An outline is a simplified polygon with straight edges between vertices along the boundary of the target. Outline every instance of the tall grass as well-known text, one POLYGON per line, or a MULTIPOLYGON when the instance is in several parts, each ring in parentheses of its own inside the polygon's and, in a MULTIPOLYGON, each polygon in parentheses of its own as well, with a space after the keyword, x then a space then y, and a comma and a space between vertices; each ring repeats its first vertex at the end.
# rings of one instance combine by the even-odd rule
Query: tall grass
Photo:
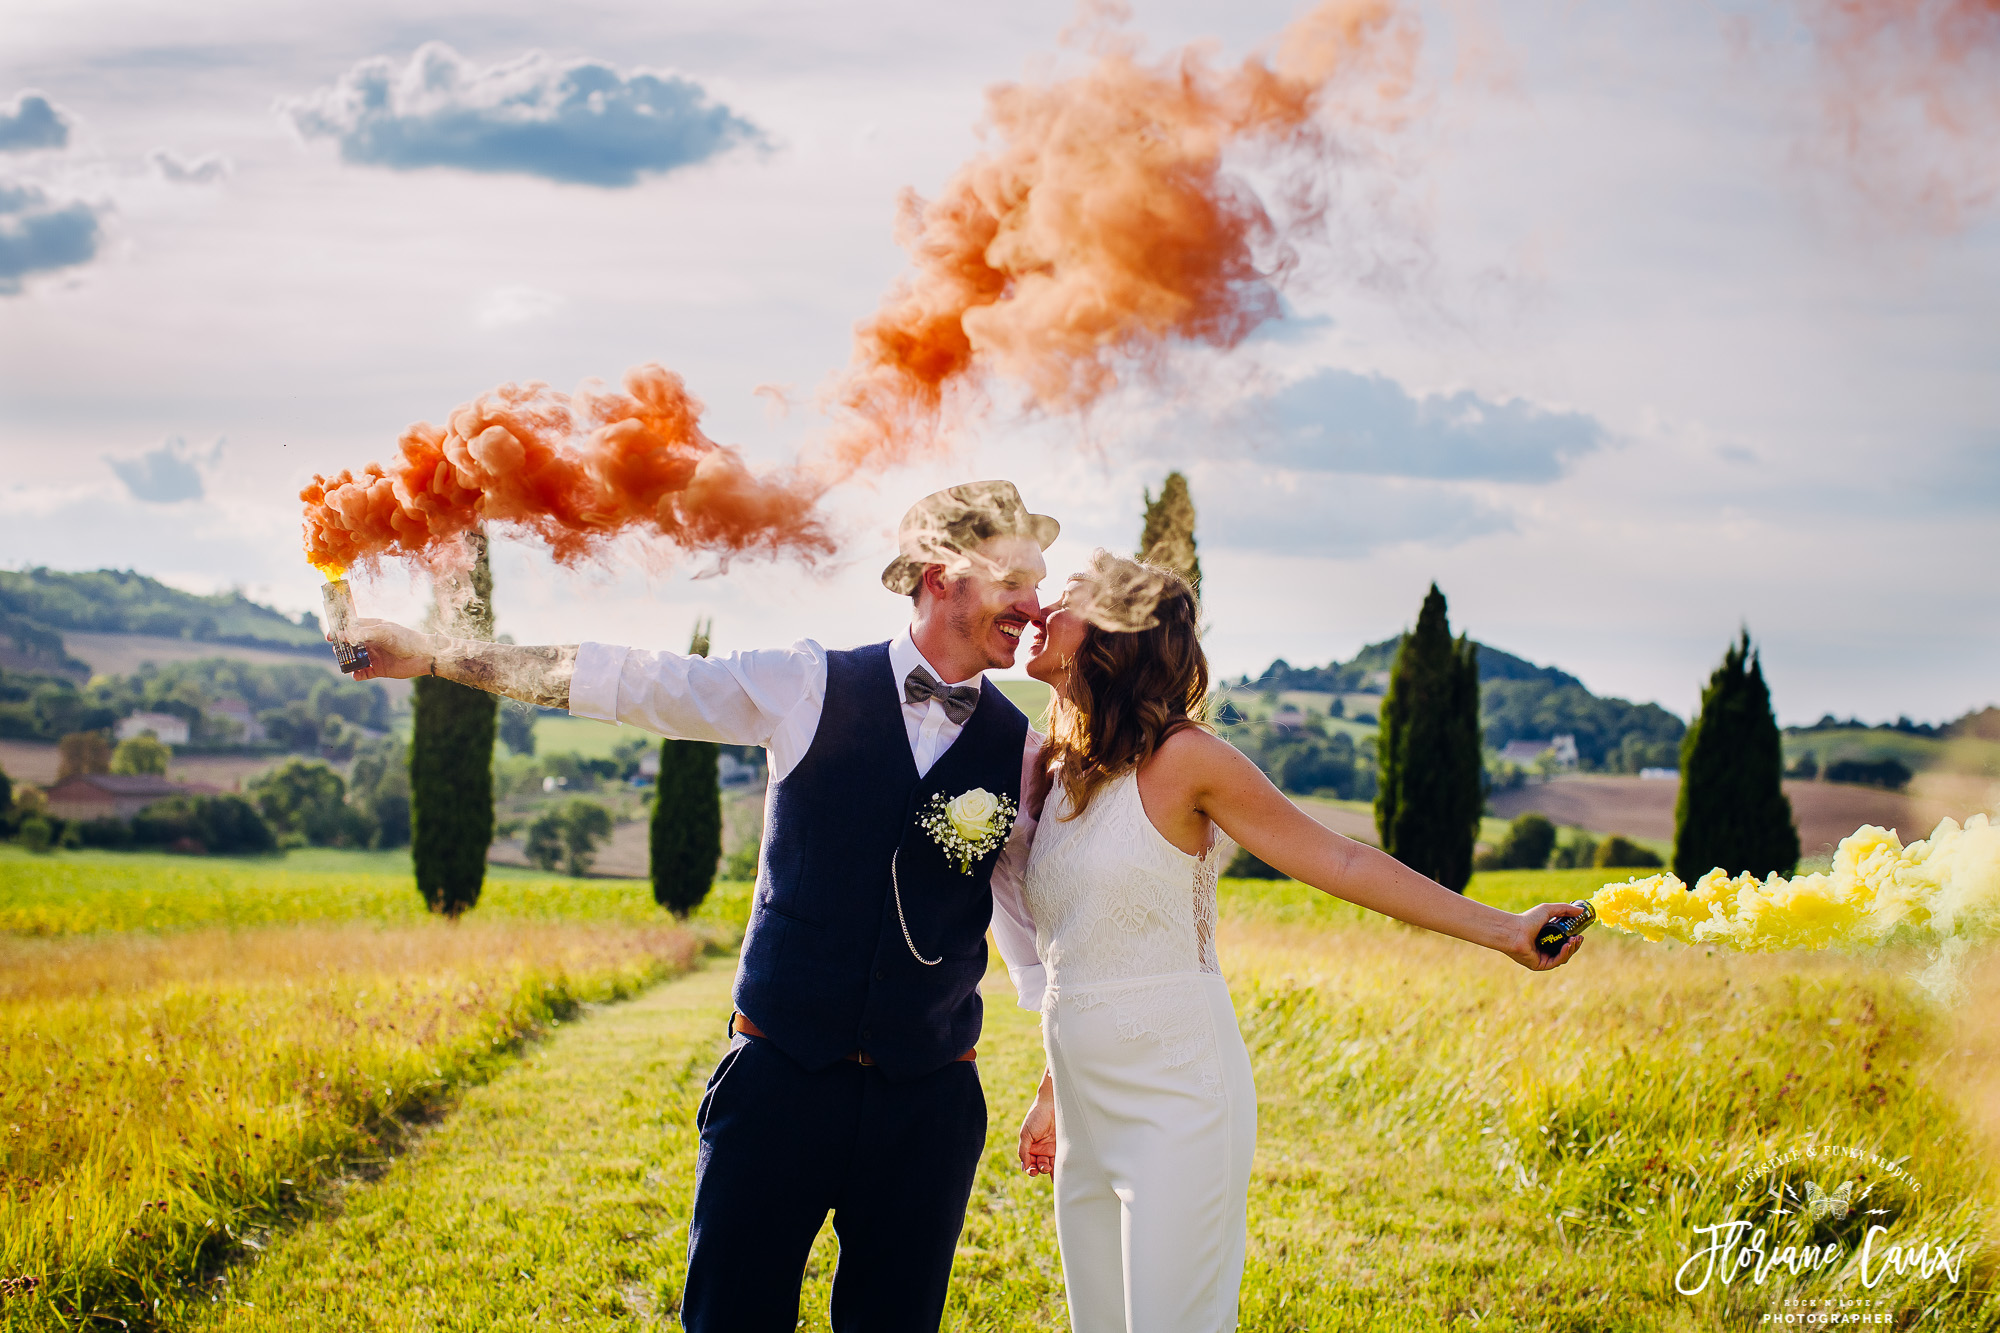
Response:
POLYGON ((480 1079, 526 1032, 569 1015, 580 1003, 618 998, 687 965, 699 946, 691 931, 668 925, 419 922, 409 926, 316 925, 188 933, 166 939, 129 934, 59 941, 8 941, 0 951, 0 1271, 13 1284, 0 1313, 5 1328, 102 1326, 105 1318, 142 1322, 215 1261, 246 1246, 346 1163, 381 1149, 405 1118, 436 1105, 458 1085, 480 1079))
POLYGON ((745 893, 723 885, 688 929, 658 910, 643 883, 497 874, 474 914, 455 924, 429 917, 413 887, 406 856, 324 853, 240 861, 105 853, 46 857, 0 854, 0 1328, 146 1326, 221 1258, 258 1247, 261 1235, 336 1174, 392 1146, 407 1124, 500 1065, 523 1036, 592 1002, 619 998, 687 966, 704 942, 727 945, 740 935, 745 893))
MULTIPOLYGON (((1952 1329, 2000 1329, 1994 1292, 1992 1178, 1963 1096, 1977 1052, 1955 1046, 1955 1022, 1919 998, 1896 959, 1725 956, 1593 936, 1573 966, 1543 977, 1439 938, 1380 925, 1307 926, 1239 912, 1226 928, 1224 958, 1259 1079, 1261 1134, 1245 1327, 1435 1327, 1459 1321, 1532 1329, 1701 1328, 1750 1325, 1788 1300, 1864 1298, 1952 1329), (1856 1148, 1903 1160, 1923 1190, 1895 1198, 1895 1233, 1968 1246, 1975 1253, 1958 1282, 1894 1275, 1864 1292, 1852 1259, 1873 1216, 1811 1222, 1798 1210, 1773 1218, 1754 1167, 1797 1148, 1856 1148), (1674 1291, 1675 1271, 1708 1240, 1693 1229, 1735 1218, 1770 1228, 1770 1246, 1841 1243, 1847 1260, 1813 1276, 1711 1283, 1693 1298, 1674 1291)), ((1778 1176, 1797 1190, 1811 1177, 1833 1189, 1844 1168, 1831 1160, 1802 1160, 1778 1176)))

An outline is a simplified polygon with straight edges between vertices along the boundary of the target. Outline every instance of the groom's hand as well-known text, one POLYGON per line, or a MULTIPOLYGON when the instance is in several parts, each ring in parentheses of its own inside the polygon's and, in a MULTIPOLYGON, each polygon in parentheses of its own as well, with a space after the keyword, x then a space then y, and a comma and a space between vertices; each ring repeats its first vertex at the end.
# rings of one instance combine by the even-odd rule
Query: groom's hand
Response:
MULTIPOLYGON (((391 622, 372 618, 358 618, 352 624, 350 642, 367 648, 370 656, 370 667, 355 671, 352 678, 357 681, 377 679, 406 679, 428 674, 442 643, 438 638, 391 622)), ((325 636, 331 643, 334 637, 329 633, 325 636)))
POLYGON ((1056 1142, 1054 1106, 1046 1084, 1025 1117, 1019 1136, 1019 1160, 1028 1175, 1052 1174, 1056 1142))

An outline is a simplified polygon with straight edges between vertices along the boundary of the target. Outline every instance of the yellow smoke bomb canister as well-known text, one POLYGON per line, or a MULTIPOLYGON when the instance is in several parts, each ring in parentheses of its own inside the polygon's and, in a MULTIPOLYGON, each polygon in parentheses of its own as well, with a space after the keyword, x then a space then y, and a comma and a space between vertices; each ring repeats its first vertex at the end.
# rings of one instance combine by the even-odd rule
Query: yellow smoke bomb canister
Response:
POLYGON ((1579 900, 1570 905, 1577 909, 1576 914, 1554 917, 1547 921, 1538 933, 1536 943, 1538 952, 1547 957, 1556 957, 1569 941, 1597 920, 1597 912, 1588 900, 1579 900))
POLYGON ((332 637, 333 652, 341 671, 347 673, 369 668, 371 663, 367 648, 349 643, 354 610, 351 588, 346 580, 336 573, 323 586, 322 592, 327 631, 332 637))

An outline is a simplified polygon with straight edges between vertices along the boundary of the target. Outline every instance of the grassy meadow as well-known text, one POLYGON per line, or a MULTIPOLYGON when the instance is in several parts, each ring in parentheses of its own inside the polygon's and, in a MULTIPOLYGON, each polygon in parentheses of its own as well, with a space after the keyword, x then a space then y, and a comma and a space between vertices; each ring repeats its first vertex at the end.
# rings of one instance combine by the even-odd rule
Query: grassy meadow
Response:
POLYGON ((420 1120, 508 1063, 525 1038, 551 1029, 589 1004, 623 999, 689 967, 705 947, 734 941, 745 897, 723 891, 703 918, 681 927, 654 907, 645 884, 509 875, 490 879, 478 911, 457 924, 431 918, 414 892, 406 856, 326 853, 239 860, 83 853, 36 857, 0 850, 0 1255, 0 1328, 173 1327, 176 1311, 227 1260, 254 1253, 274 1226, 301 1214, 341 1174, 381 1158, 420 1120))
MULTIPOLYGON (((427 919, 390 862, 321 854, 270 863, 66 857, 1 861, 0 1005, 0 1094, 7 1102, 0 1328, 130 1328, 463 1330, 675 1328, 696 1143, 692 1112, 724 1039, 731 961, 716 948, 742 920, 743 890, 728 885, 686 932, 650 912, 642 885, 523 876, 490 880, 479 910, 456 926, 427 919), (50 913, 66 894, 114 922, 50 913), (291 901, 289 922, 252 903, 291 901)), ((2000 1143, 2000 967, 1988 961, 1961 1013, 1937 1011, 1904 980, 1908 959, 1716 955, 1593 932, 1575 964, 1551 976, 1365 914, 1289 883, 1226 881, 1221 953, 1256 1069, 1261 1111, 1242 1322, 1247 1329, 1706 1329, 1752 1325, 1790 1300, 1865 1294, 1837 1270, 1677 1295, 1672 1282, 1699 1226, 1751 1212, 1750 1167, 1802 1145, 1865 1147, 1902 1160, 1922 1188, 1897 1226, 1942 1240, 1990 1241, 1995 1227, 1994 1147, 2000 1143)), ((1011 1161, 1015 1131, 1041 1067, 1038 1028, 994 969, 980 1053, 991 1114, 988 1148, 961 1243, 947 1329, 1066 1328, 1047 1181, 1022 1178, 1011 1161)), ((1904 1326, 2000 1331, 1993 1262, 1981 1252, 1950 1281, 1893 1275, 1866 1295, 1904 1326)), ((1602 871, 1482 874, 1472 892, 1505 907, 1583 896, 1602 871)), ((823 1330, 836 1250, 829 1228, 811 1260, 800 1327, 823 1330)), ((1811 1232, 1817 1241, 1859 1239, 1860 1213, 1811 1232)))

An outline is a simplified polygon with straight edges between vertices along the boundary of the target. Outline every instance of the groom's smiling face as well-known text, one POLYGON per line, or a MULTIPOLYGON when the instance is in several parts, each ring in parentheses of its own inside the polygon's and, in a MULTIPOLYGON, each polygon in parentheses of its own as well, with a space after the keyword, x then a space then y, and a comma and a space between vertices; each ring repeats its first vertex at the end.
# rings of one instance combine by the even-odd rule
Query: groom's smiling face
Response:
POLYGON ((1023 635, 1040 614, 1039 587, 1047 572, 1040 546, 1029 537, 995 537, 983 542, 960 569, 948 574, 942 565, 925 568, 925 594, 951 636, 984 670, 1012 666, 1023 635))

